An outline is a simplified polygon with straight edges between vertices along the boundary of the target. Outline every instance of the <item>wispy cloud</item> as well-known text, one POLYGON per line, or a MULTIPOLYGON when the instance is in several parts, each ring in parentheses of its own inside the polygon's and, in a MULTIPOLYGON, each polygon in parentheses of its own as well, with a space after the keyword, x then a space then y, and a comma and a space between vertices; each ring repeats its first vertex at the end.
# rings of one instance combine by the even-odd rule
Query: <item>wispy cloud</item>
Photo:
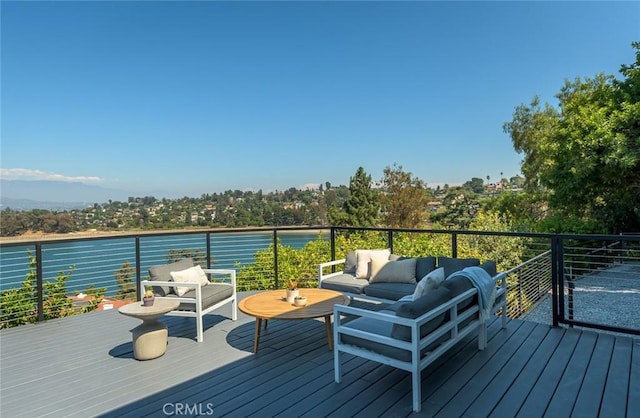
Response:
POLYGON ((46 172, 39 170, 20 168, 2 168, 0 171, 0 178, 7 180, 38 180, 72 182, 91 183, 93 184, 102 182, 103 178, 92 176, 66 176, 61 174, 46 172))

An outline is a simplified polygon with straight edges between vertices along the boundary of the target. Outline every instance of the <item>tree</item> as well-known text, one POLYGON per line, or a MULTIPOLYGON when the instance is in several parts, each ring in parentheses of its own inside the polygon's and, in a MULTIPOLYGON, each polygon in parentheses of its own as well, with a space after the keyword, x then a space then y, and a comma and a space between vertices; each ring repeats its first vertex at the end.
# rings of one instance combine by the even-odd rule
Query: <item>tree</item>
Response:
POLYGON ((472 191, 477 194, 480 194, 484 192, 484 183, 483 179, 476 177, 471 177, 473 178, 469 181, 468 181, 463 184, 463 187, 470 189, 472 191))
POLYGON ((429 202, 430 194, 424 181, 416 177, 412 177, 412 173, 403 171, 403 166, 395 164, 391 167, 384 168, 384 176, 383 180, 384 188, 380 199, 386 225, 389 227, 400 228, 417 228, 424 225, 428 217, 427 204, 429 202))
POLYGON ((449 188, 443 202, 445 208, 443 211, 433 215, 432 220, 442 226, 457 229, 468 229, 471 223, 476 217, 480 207, 477 195, 468 189, 458 187, 458 188, 449 188))
POLYGON ((636 62, 628 66, 623 65, 620 72, 625 78, 620 81, 609 75, 599 74, 592 78, 568 80, 556 96, 559 100, 558 111, 547 104, 542 109, 536 96, 529 106, 521 105, 516 108, 512 121, 505 124, 504 129, 511 137, 516 151, 525 153, 521 171, 525 174, 527 188, 539 185, 548 190, 549 207, 554 211, 553 215, 559 218, 579 220, 592 225, 600 225, 600 232, 612 233, 640 230, 640 42, 635 42, 631 45, 636 49, 636 62))
POLYGON ((134 267, 129 261, 125 261, 121 266, 114 274, 119 290, 117 290, 115 295, 116 299, 136 299, 136 285, 132 279, 135 273, 134 267))
POLYGON ((371 186, 371 176, 364 171, 363 167, 359 167, 354 176, 350 178, 349 193, 349 198, 343 203, 342 211, 338 210, 334 207, 330 208, 328 215, 329 222, 334 225, 338 225, 360 227, 372 227, 377 226, 380 208, 380 203, 377 195, 371 186))

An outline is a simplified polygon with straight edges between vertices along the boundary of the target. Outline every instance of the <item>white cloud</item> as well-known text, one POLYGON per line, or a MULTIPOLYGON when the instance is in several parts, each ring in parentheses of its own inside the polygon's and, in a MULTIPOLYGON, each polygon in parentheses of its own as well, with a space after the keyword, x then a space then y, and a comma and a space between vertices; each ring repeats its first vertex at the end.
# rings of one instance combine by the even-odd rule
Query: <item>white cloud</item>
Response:
POLYGON ((309 184, 304 184, 306 185, 299 186, 299 190, 315 190, 319 189, 320 183, 307 183, 309 184))
POLYGON ((41 180, 71 182, 94 183, 98 183, 103 181, 103 178, 92 176, 76 176, 76 177, 61 175, 61 174, 45 172, 40 170, 27 169, 23 168, 14 168, 8 169, 2 168, 0 171, 0 178, 7 180, 41 180))

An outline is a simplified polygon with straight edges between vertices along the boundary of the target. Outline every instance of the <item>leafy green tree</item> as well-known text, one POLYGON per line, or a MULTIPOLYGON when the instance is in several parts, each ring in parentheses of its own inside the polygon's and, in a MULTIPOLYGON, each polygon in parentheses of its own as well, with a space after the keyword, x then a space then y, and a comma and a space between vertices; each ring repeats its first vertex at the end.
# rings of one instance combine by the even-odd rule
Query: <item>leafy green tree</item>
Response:
POLYGON ((542 108, 536 96, 529 106, 523 105, 517 107, 512 120, 504 125, 504 129, 511 137, 516 151, 524 153, 522 171, 526 178, 526 186, 531 188, 539 185, 549 190, 549 206, 559 218, 570 218, 593 224, 601 225, 602 232, 614 233, 640 230, 640 92, 640 42, 633 42, 636 53, 636 62, 630 66, 623 65, 620 71, 624 78, 620 81, 610 75, 598 74, 594 78, 567 80, 558 95, 559 107, 558 111, 547 104, 542 108))
MULTIPOLYGON (((0 328, 11 327, 36 322, 38 314, 37 307, 37 298, 36 277, 37 261, 31 252, 27 251, 29 262, 29 268, 20 288, 7 289, 0 292, 0 328)), ((69 316, 95 310, 106 292, 106 288, 96 288, 90 285, 85 292, 91 297, 88 305, 78 309, 67 295, 66 284, 76 267, 71 265, 69 272, 59 271, 54 281, 43 281, 43 319, 50 319, 69 316)))
MULTIPOLYGON (((178 261, 184 258, 192 258, 195 266, 196 263, 202 266, 200 267, 206 268, 206 254, 204 250, 195 248, 197 249, 170 249, 165 257, 168 263, 173 263, 178 261)), ((210 264, 214 264, 214 260, 212 259, 210 264)))
POLYGON ((484 183, 483 179, 476 177, 471 177, 473 178, 469 181, 465 182, 463 185, 464 188, 467 188, 477 194, 482 194, 484 191, 484 183))
POLYGON ((136 299, 136 285, 132 279, 132 277, 135 273, 133 265, 128 261, 125 261, 118 270, 113 273, 116 278, 116 283, 120 289, 117 290, 115 295, 116 299, 136 299))
POLYGON ((359 167, 354 176, 350 178, 349 193, 349 197, 344 203, 341 212, 334 207, 330 208, 328 216, 330 223, 334 225, 361 227, 372 227, 377 225, 380 211, 380 203, 377 194, 372 188, 371 176, 366 173, 362 167, 359 167))
POLYGON ((460 229, 468 229, 470 224, 475 218, 481 206, 477 195, 470 190, 460 187, 447 189, 447 193, 443 201, 443 205, 444 209, 438 213, 432 216, 433 222, 447 228, 460 229))
POLYGON ((424 225, 428 218, 427 205, 430 199, 430 193, 424 181, 416 177, 412 177, 412 173, 403 171, 403 166, 395 164, 391 167, 387 167, 383 170, 384 176, 383 180, 384 188, 380 200, 386 226, 396 228, 417 228, 424 225))

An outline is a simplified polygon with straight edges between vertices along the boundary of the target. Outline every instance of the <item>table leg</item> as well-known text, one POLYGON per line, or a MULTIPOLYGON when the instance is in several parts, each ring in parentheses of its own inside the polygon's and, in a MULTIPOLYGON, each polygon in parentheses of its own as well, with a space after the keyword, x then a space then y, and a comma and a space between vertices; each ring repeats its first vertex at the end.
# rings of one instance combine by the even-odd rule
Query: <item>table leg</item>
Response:
POLYGON ((258 351, 260 336, 260 332, 262 320, 261 318, 256 318, 256 322, 254 340, 254 353, 257 353, 258 351))
POLYGON ((333 336, 331 320, 331 315, 327 315, 325 316, 324 317, 326 330, 329 349, 332 350, 333 348, 333 336))
POLYGON ((166 352, 168 332, 166 324, 154 320, 146 320, 141 324, 132 330, 132 338, 134 358, 138 360, 150 360, 161 356, 166 352))

